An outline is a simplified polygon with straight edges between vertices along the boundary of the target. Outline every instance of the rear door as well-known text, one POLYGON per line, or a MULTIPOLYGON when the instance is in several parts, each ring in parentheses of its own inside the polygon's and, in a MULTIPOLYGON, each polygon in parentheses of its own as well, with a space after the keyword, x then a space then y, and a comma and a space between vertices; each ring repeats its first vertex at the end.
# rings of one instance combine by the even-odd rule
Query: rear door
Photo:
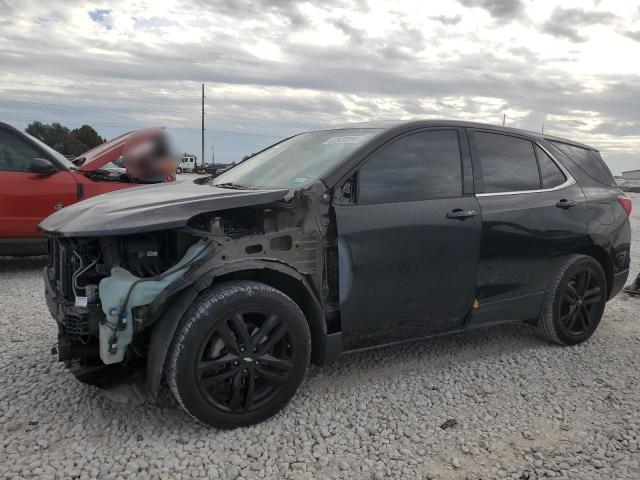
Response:
POLYGON ((460 146, 467 143, 456 129, 429 129, 400 136, 383 146, 362 163, 356 173, 344 185, 356 185, 354 196, 334 206, 337 221, 340 282, 340 310, 345 351, 459 329, 473 303, 481 222, 478 203, 472 192, 463 190, 464 169, 460 146))
POLYGON ((491 323, 512 320, 537 318, 546 290, 566 255, 586 237, 586 201, 582 190, 569 173, 541 146, 524 137, 482 130, 469 131, 476 178, 477 196, 482 212, 482 231, 478 277, 478 296, 480 308, 474 311, 473 323, 491 323))
POLYGON ((35 229, 39 222, 57 209, 75 202, 77 194, 76 187, 76 182, 70 172, 63 170, 48 176, 39 175, 28 172, 34 157, 47 158, 47 155, 30 142, 16 133, 5 129, 0 129, 0 238, 21 238, 43 236, 35 229))

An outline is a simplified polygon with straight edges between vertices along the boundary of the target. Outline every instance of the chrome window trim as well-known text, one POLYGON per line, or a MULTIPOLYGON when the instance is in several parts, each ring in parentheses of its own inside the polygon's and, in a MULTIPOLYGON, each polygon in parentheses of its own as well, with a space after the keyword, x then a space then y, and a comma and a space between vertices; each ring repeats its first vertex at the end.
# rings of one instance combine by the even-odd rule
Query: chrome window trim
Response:
POLYGON ((543 150, 551 158, 554 163, 562 172, 565 176, 566 180, 565 182, 555 187, 544 189, 513 191, 501 192, 479 193, 475 194, 476 197, 486 197, 508 195, 525 194, 549 192, 560 190, 570 186, 576 184, 575 180, 565 167, 543 146, 538 143, 539 142, 532 141, 533 144, 543 150))

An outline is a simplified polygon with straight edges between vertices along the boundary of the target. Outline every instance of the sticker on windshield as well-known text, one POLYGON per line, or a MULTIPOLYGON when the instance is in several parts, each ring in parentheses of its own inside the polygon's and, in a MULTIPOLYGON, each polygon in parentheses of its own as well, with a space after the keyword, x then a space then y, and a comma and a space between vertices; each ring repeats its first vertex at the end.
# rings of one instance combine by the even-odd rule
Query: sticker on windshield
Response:
POLYGON ((359 136, 341 136, 331 137, 322 144, 356 144, 361 143, 372 135, 361 135, 359 136))
POLYGON ((294 179, 293 178, 293 183, 304 183, 309 179, 306 177, 298 177, 294 179))

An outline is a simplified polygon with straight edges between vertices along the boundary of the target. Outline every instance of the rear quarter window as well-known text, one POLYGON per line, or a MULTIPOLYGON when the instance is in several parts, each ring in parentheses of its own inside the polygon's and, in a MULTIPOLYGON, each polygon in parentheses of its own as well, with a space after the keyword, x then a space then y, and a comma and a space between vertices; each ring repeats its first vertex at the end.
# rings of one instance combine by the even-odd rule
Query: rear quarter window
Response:
POLYGON ((575 163, 592 178, 599 182, 616 188, 616 183, 612 174, 597 151, 587 149, 576 146, 554 141, 550 142, 571 160, 575 163))
POLYGON ((562 184, 566 181, 566 177, 551 158, 540 147, 536 145, 535 148, 541 175, 542 185, 543 188, 553 188, 562 184))

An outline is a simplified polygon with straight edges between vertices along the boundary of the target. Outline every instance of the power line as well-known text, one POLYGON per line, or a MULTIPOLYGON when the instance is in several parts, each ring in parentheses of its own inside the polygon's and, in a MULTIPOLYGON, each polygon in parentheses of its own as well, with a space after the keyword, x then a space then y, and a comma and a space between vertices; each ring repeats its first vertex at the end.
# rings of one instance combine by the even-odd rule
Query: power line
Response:
MULTIPOLYGON (((4 81, 0 81, 0 84, 5 83, 20 85, 28 85, 60 88, 99 92, 99 93, 104 94, 106 89, 102 89, 86 87, 80 87, 73 85, 61 85, 24 82, 4 81)), ((169 94, 138 91, 133 91, 115 90, 116 93, 123 93, 147 95, 161 96, 167 98, 174 96, 200 100, 201 96, 176 93, 167 93, 169 94)), ((225 102, 228 104, 256 106, 263 108, 269 108, 269 106, 262 103, 248 101, 243 99, 236 101, 229 101, 229 99, 218 97, 206 97, 213 102, 225 102)))
MULTIPOLYGON (((251 131, 216 129, 207 128, 207 131, 215 134, 224 134, 247 135, 258 137, 281 139, 290 136, 290 133, 279 135, 273 135, 253 132, 251 131)), ((119 128, 133 130, 150 127, 148 126, 113 124, 104 124, 91 122, 91 125, 95 127, 108 128, 119 128)), ((200 131, 201 127, 190 127, 163 125, 167 128, 174 130, 189 130, 200 131)))
POLYGON ((147 109, 140 109, 116 107, 111 107, 91 105, 74 105, 66 104, 50 103, 27 101, 3 99, 0 99, 0 102, 14 103, 19 104, 27 104, 39 106, 50 106, 57 107, 76 108, 109 110, 124 111, 150 112, 153 113, 161 112, 168 113, 187 113, 191 114, 195 112, 191 111, 183 110, 169 110, 147 109))
MULTIPOLYGON (((60 107, 80 109, 105 110, 129 112, 167 113, 175 113, 194 114, 195 110, 172 110, 150 109, 139 109, 123 107, 112 107, 93 105, 76 105, 56 103, 51 103, 20 100, 0 99, 0 104, 4 102, 8 103, 21 104, 50 107, 60 107)), ((215 114, 208 114, 211 116, 228 119, 231 115, 215 114)), ((290 122, 282 122, 270 120, 270 123, 288 124, 290 122)))
MULTIPOLYGON (((210 132, 214 133, 223 134, 250 135, 252 136, 269 138, 280 139, 290 136, 290 134, 276 135, 272 135, 247 131, 238 131, 206 128, 206 132, 210 132)), ((148 128, 144 126, 131 126, 108 124, 110 125, 90 123, 93 126, 107 128, 119 128, 136 130, 134 129, 148 128)), ((174 130, 189 130, 200 131, 201 127, 180 127, 164 125, 166 128, 174 130)))
MULTIPOLYGON (((28 85, 33 86, 41 86, 51 88, 59 88, 74 89, 88 91, 92 91, 104 93, 105 89, 87 87, 72 85, 50 84, 39 83, 2 80, 0 84, 28 85)), ((198 96, 173 92, 169 93, 162 93, 142 91, 117 90, 115 91, 121 93, 160 96, 176 96, 196 99, 201 98, 198 96)))
MULTIPOLYGON (((97 105, 76 105, 64 103, 59 103, 25 100, 0 99, 0 104, 3 102, 8 103, 39 106, 44 107, 58 107, 71 109, 100 110, 130 112, 145 112, 157 114, 159 113, 186 114, 191 115, 196 112, 192 110, 176 110, 146 109, 126 107, 113 107, 97 105)), ((104 94, 104 90, 87 87, 79 87, 74 85, 46 84, 34 82, 21 82, 6 80, 2 80, 0 84, 32 85, 37 86, 84 90, 91 91, 98 91, 104 94)), ((211 132, 216 133, 243 135, 249 135, 259 137, 280 139, 288 135, 274 135, 264 134, 247 131, 238 131, 219 129, 210 129, 211 132)), ((168 96, 165 94, 160 94, 151 92, 135 91, 119 91, 122 93, 128 93, 135 94, 168 96)), ((237 104, 256 105, 263 107, 268 107, 268 106, 258 103, 241 100, 237 104)), ((103 125, 95 124, 93 125, 111 128, 136 128, 119 125, 103 125)), ((174 93, 173 95, 196 99, 197 96, 174 93)), ((202 94, 202 113, 204 122, 204 94, 202 94)), ((177 129, 196 130, 192 127, 172 127, 177 129)), ((230 115, 214 115, 213 116, 228 119, 230 115)), ((67 111, 67 115, 72 113, 67 111)), ((284 122, 274 122, 277 123, 286 123, 284 122)))

